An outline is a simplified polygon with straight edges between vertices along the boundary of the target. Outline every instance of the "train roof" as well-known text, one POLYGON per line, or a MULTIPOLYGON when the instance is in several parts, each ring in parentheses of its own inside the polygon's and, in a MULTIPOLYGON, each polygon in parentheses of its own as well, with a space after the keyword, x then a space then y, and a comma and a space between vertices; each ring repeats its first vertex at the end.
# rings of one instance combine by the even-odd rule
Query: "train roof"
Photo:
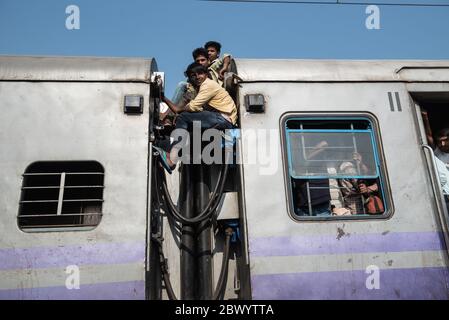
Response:
POLYGON ((292 82, 348 82, 352 81, 373 82, 449 82, 449 60, 296 60, 274 59, 269 60, 257 59, 235 59, 238 76, 245 82, 281 81, 292 82))
POLYGON ((156 61, 151 58, 122 58, 100 57, 69 57, 61 56, 57 57, 39 56, 0 56, 0 80, 19 81, 86 81, 141 82, 150 82, 151 72, 157 70, 156 61))
MULTIPOLYGON (((274 82, 278 81, 289 82, 394 82, 449 82, 449 60, 320 60, 266 59, 242 59, 236 58, 235 61, 238 75, 245 82, 274 82)), ((0 80, 19 81, 103 81, 150 82, 151 72, 157 70, 157 64, 153 58, 82 57, 57 56, 59 57, 40 56, 0 56, 0 80)))

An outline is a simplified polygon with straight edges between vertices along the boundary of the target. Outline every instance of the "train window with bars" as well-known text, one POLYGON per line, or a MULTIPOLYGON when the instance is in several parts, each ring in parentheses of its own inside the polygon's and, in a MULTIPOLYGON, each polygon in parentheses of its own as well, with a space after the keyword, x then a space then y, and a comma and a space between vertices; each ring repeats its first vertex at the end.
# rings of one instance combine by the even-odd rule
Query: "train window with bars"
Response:
POLYGON ((288 179, 289 205, 293 218, 301 220, 340 219, 356 219, 374 217, 385 217, 387 212, 386 189, 384 176, 379 157, 379 150, 374 126, 370 118, 352 117, 314 118, 308 117, 300 118, 296 117, 286 117, 283 122, 284 130, 284 144, 286 148, 286 171, 288 179))
POLYGON ((18 217, 18 227, 24 231, 48 231, 91 230, 101 222, 104 184, 104 167, 96 161, 41 161, 32 164, 24 171, 18 217))

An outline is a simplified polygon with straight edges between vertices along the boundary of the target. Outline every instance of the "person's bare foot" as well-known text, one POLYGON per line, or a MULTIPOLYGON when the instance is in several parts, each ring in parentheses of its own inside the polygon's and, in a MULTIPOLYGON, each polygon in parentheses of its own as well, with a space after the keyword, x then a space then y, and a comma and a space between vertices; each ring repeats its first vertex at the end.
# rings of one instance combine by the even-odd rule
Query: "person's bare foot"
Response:
POLYGON ((173 167, 177 164, 173 162, 170 158, 170 154, 166 152, 166 156, 167 162, 168 163, 170 167, 173 167))

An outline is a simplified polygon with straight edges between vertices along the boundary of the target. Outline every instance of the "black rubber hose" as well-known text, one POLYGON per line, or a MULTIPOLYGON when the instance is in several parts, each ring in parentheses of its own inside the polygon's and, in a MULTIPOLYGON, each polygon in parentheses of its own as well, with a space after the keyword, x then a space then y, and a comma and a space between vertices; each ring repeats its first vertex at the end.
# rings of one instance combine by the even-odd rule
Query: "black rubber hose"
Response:
MULTIPOLYGON (((198 222, 202 221, 202 217, 206 214, 210 212, 211 205, 214 203, 215 197, 218 194, 220 194, 221 186, 225 182, 225 178, 227 174, 227 165, 223 165, 218 177, 218 180, 211 197, 206 207, 202 211, 201 213, 194 218, 192 218, 198 222)), ((170 206, 172 209, 176 209, 176 207, 171 200, 169 193, 167 194, 168 189, 164 187, 164 195, 168 198, 170 206)), ((175 210, 175 213, 177 213, 183 218, 184 218, 180 213, 175 210)), ((165 187, 167 186, 162 186, 165 187)))
MULTIPOLYGON (((167 201, 167 205, 176 220, 177 220, 184 224, 190 225, 198 223, 210 218, 218 206, 220 202, 226 180, 229 165, 227 159, 226 159, 225 163, 220 171, 219 177, 217 183, 210 199, 207 205, 203 211, 198 215, 193 218, 187 218, 183 216, 178 210, 173 202, 169 193, 165 179, 163 179, 162 184, 162 190, 164 194, 164 197, 167 201)), ((233 153, 229 152, 225 152, 227 156, 233 153)))
MULTIPOLYGON (((230 255, 230 243, 233 232, 232 228, 227 228, 225 231, 226 235, 225 244, 223 252, 223 256, 221 269, 219 277, 216 288, 213 295, 213 300, 223 299, 223 294, 226 287, 228 275, 228 271, 230 255)), ((160 259, 160 266, 163 277, 164 282, 168 297, 171 300, 178 300, 172 286, 168 272, 165 257, 163 253, 162 245, 160 241, 153 239, 157 244, 158 251, 160 259)))
POLYGON ((156 198, 159 204, 163 203, 162 204, 162 208, 163 207, 165 212, 168 213, 167 215, 168 221, 173 223, 171 223, 180 233, 182 229, 182 228, 170 213, 170 209, 167 206, 166 202, 162 200, 164 199, 163 198, 160 193, 160 187, 158 181, 158 174, 156 170, 155 179, 155 184, 156 194, 156 198))
MULTIPOLYGON (((213 210, 218 206, 219 202, 216 200, 218 195, 222 194, 222 188, 213 193, 206 208, 208 210, 202 212, 198 215, 193 218, 187 218, 183 216, 178 210, 172 200, 170 196, 165 182, 162 182, 162 188, 164 193, 164 197, 167 201, 167 205, 171 214, 172 214, 175 219, 183 224, 190 225, 196 224, 206 220, 210 218, 214 211, 213 210)), ((223 187, 224 185, 224 180, 226 179, 221 179, 220 182, 223 181, 223 187)))
POLYGON ((213 300, 217 300, 222 299, 222 295, 226 287, 228 275, 228 270, 229 262, 230 254, 229 256, 230 250, 230 243, 233 232, 232 228, 227 228, 225 231, 226 235, 225 244, 223 252, 223 257, 221 269, 219 278, 217 284, 217 286, 214 292, 213 296, 213 300))
MULTIPOLYGON (((229 165, 227 159, 220 172, 219 177, 213 193, 206 207, 199 215, 194 218, 190 219, 183 217, 177 209, 170 196, 167 186, 164 173, 162 170, 158 170, 162 176, 162 184, 163 198, 168 201, 164 202, 167 208, 167 213, 171 213, 174 219, 184 224, 195 224, 213 216, 213 215, 221 201, 226 180, 229 165)), ((226 236, 222 266, 217 286, 213 295, 213 299, 216 300, 221 299, 227 282, 230 247, 230 242, 233 231, 231 227, 225 230, 226 236)), ((163 253, 161 244, 158 240, 158 248, 160 259, 160 265, 167 293, 170 300, 178 300, 173 290, 167 268, 165 257, 163 253)), ((156 191, 159 202, 160 199, 158 178, 156 173, 156 191)), ((226 152, 226 157, 233 153, 226 152)))
POLYGON ((153 241, 157 243, 157 247, 158 249, 160 266, 168 297, 171 300, 178 300, 178 299, 175 294, 172 286, 168 272, 168 270, 165 257, 163 253, 162 245, 160 241, 153 239, 153 241))
MULTIPOLYGON (((152 236, 152 240, 155 244, 156 242, 156 247, 158 252, 159 258, 159 263, 165 286, 168 297, 171 300, 178 300, 178 299, 175 294, 172 286, 168 272, 167 263, 163 252, 162 243, 163 238, 153 237, 152 236)), ((156 182, 155 180, 156 190, 156 197, 158 202, 161 203, 161 201, 158 184, 157 181, 157 173, 155 176, 156 182)), ((175 226, 179 228, 180 228, 176 223, 175 221, 175 226)))

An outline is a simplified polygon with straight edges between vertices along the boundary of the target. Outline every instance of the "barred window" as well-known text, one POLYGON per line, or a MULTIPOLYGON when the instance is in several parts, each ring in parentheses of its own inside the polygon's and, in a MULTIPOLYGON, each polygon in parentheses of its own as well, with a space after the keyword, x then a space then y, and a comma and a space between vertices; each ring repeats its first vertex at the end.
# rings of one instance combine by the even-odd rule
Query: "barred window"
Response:
POLYGON ((286 151, 286 171, 288 179, 289 207, 293 217, 301 220, 306 219, 329 219, 342 218, 347 219, 385 216, 387 204, 385 180, 380 162, 378 144, 372 120, 368 118, 358 117, 338 117, 326 118, 298 117, 286 117, 283 122, 284 129, 283 134, 286 151))
POLYGON ((100 222, 102 215, 103 192, 104 186, 104 167, 96 161, 41 161, 32 164, 24 171, 18 217, 18 227, 24 231, 50 231, 79 230, 90 230, 96 227, 100 222))

